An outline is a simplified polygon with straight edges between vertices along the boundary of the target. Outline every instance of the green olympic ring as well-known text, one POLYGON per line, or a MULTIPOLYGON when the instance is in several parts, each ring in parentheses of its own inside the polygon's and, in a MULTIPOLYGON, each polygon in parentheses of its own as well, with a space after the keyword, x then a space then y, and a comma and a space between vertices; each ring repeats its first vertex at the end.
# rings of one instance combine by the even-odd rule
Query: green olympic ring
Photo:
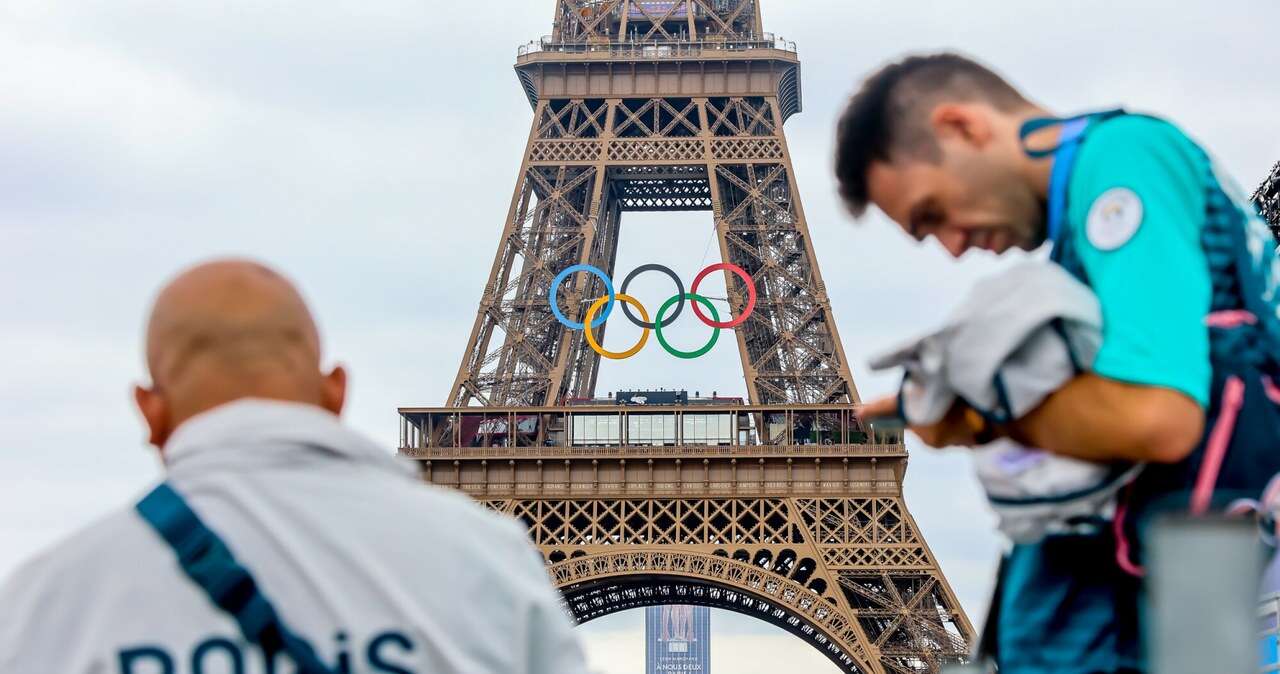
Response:
POLYGON ((715 327, 710 340, 701 348, 695 351, 687 352, 676 349, 669 344, 662 333, 663 317, 672 306, 687 299, 700 303, 710 311, 714 321, 719 321, 718 313, 711 301, 700 295, 688 293, 674 295, 662 305, 655 316, 653 329, 659 343, 669 354, 682 359, 696 359, 708 353, 715 345, 719 337, 721 328, 715 327))

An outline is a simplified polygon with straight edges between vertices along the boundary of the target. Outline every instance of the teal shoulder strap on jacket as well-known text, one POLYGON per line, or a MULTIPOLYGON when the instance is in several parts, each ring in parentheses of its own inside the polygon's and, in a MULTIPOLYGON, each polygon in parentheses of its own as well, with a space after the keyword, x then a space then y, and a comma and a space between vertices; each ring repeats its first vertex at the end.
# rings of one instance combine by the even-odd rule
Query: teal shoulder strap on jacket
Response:
POLYGON ((175 553, 184 573, 199 586, 217 607, 234 618, 246 640, 261 647, 269 663, 280 652, 288 653, 298 667, 299 674, 334 674, 318 658, 310 645, 287 628, 248 570, 237 561, 229 548, 217 534, 205 525, 180 495, 166 483, 161 483, 134 507, 142 518, 154 528, 175 553))

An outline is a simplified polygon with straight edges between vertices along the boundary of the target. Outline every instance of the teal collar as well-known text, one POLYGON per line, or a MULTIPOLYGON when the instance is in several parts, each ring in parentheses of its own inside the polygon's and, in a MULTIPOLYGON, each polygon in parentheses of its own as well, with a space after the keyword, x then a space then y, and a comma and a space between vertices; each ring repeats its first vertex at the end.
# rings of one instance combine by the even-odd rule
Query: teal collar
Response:
POLYGON ((1061 235, 1066 215, 1069 182, 1081 144, 1090 126, 1095 122, 1125 114, 1122 108, 1107 111, 1088 113, 1067 118, 1044 117, 1030 119, 1023 123, 1019 131, 1019 138, 1025 153, 1032 158, 1053 158, 1048 197, 1047 228, 1047 237, 1056 243, 1061 235), (1030 148, 1026 143, 1028 137, 1038 131, 1056 125, 1062 126, 1057 145, 1047 148, 1030 148))

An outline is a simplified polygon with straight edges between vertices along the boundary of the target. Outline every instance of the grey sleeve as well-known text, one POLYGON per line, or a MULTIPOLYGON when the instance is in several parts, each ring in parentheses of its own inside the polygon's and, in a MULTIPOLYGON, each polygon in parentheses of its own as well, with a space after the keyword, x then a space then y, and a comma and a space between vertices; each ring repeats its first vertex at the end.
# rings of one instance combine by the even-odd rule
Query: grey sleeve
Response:
POLYGON ((530 608, 527 650, 528 674, 588 674, 588 669, 582 646, 571 622, 560 606, 558 594, 543 601, 537 602, 530 608))
POLYGON ((517 646, 523 655, 523 671, 529 674, 588 674, 587 662, 579 637, 569 616, 562 605, 561 596, 552 583, 542 557, 530 543, 524 528, 512 522, 512 528, 518 531, 518 539, 513 546, 513 563, 519 570, 520 579, 526 587, 527 607, 523 619, 525 623, 523 633, 525 641, 517 646))
POLYGON ((40 671, 78 673, 86 670, 75 663, 81 648, 79 614, 67 612, 56 590, 50 588, 37 564, 39 559, 26 565, 13 574, 0 590, 0 674, 24 674, 40 671))

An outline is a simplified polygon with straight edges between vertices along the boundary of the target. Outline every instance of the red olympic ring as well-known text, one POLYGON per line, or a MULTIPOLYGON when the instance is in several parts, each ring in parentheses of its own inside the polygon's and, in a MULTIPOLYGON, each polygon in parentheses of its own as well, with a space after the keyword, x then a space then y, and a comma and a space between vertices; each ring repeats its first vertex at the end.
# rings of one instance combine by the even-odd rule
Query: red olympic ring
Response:
POLYGON ((697 295, 698 287, 702 280, 714 271, 725 270, 737 275, 745 281, 748 291, 748 299, 747 304, 741 316, 734 320, 725 322, 714 321, 707 318, 703 313, 697 302, 691 302, 695 314, 699 319, 710 327, 726 329, 734 328, 747 320, 753 312, 757 301, 757 289, 751 276, 740 267, 730 263, 719 263, 708 266, 697 275, 690 289, 690 294, 697 295))

